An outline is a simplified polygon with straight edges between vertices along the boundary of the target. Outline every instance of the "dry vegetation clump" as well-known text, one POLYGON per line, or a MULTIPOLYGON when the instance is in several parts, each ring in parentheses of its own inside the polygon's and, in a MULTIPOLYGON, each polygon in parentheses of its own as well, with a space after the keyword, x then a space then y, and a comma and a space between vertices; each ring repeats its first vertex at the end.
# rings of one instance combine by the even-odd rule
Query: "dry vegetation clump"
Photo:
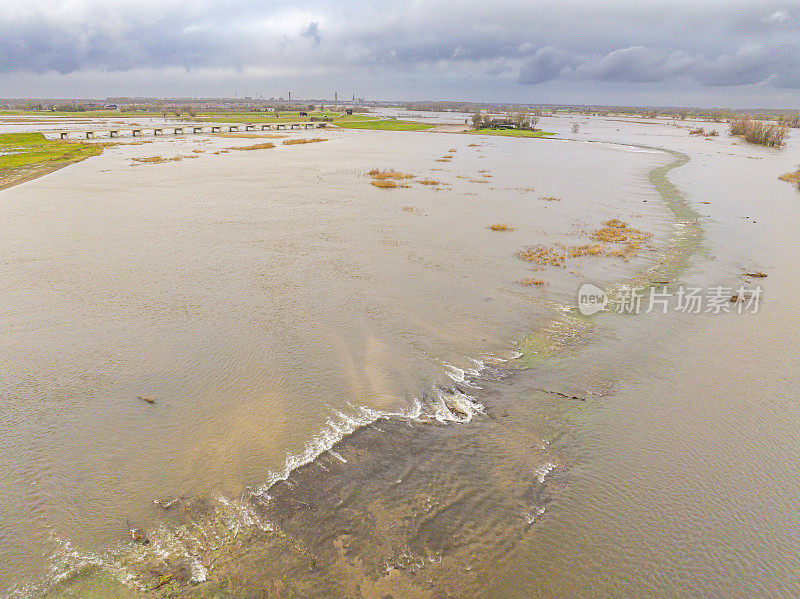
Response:
POLYGON ((213 137, 229 138, 264 139, 262 138, 277 139, 286 137, 285 135, 269 134, 240 133, 212 133, 213 137))
POLYGON ((783 181, 795 184, 800 191, 800 167, 798 167, 796 171, 792 172, 786 173, 780 176, 779 179, 783 181))
POLYGON ((715 129, 710 131, 706 134, 708 137, 715 137, 719 135, 719 132, 715 129))
POLYGON ((450 162, 452 161, 448 158, 438 158, 440 159, 435 159, 436 162, 450 162))
POLYGON ((629 227, 627 223, 618 219, 611 219, 603 223, 602 227, 592 232, 591 237, 596 240, 611 243, 642 243, 652 237, 652 234, 633 228, 629 227))
POLYGON ((175 161, 179 161, 184 157, 180 156, 176 156, 171 158, 165 158, 161 156, 152 156, 150 157, 135 157, 131 159, 134 161, 140 163, 156 164, 161 163, 175 161))
POLYGON ((547 283, 541 279, 529 278, 519 280, 519 284, 525 286, 543 286, 547 283))
POLYGON ((507 224, 501 223, 497 223, 487 227, 493 231, 509 231, 513 230, 511 226, 507 224))
POLYGON ((384 180, 375 180, 371 181, 372 185, 379 188, 397 188, 398 184, 393 180, 388 179, 384 180))
POLYGON ((434 186, 440 185, 440 181, 431 179, 424 179, 422 180, 417 180, 416 182, 423 185, 434 186))
POLYGON ((471 183, 475 183, 488 184, 489 182, 485 180, 481 179, 470 179, 469 182, 471 183))
MULTIPOLYGON (((541 199, 539 200, 551 202, 556 201, 561 201, 561 198, 554 196, 543 196, 539 198, 541 199)), ((531 191, 533 190, 531 187, 531 191)))
POLYGON ((275 144, 268 142, 263 143, 251 145, 249 146, 231 147, 225 149, 229 150, 239 150, 244 151, 264 149, 274 148, 275 144))
POLYGON ((602 227, 592 232, 591 237, 596 240, 614 244, 621 244, 620 247, 605 250, 606 255, 616 257, 620 257, 626 260, 640 249, 643 243, 651 238, 652 234, 628 226, 627 223, 618 219, 612 219, 605 222, 602 227))
POLYGON ((558 266, 563 267, 566 259, 566 254, 562 248, 551 246, 538 245, 531 246, 517 253, 518 258, 541 266, 558 266))
POLYGON ((411 186, 403 183, 399 183, 392 179, 375 179, 370 182, 373 186, 380 188, 407 188, 411 186))
POLYGON ((539 266, 555 266, 564 267, 567 259, 582 257, 595 257, 602 256, 622 258, 626 260, 640 249, 643 243, 652 237, 652 234, 629 227, 626 223, 618 219, 612 219, 605 222, 602 227, 592 232, 590 238, 603 243, 591 243, 569 246, 558 245, 554 246, 545 246, 541 245, 531 246, 517 253, 518 258, 535 264, 539 266))
POLYGON ((283 140, 282 145, 287 145, 304 144, 320 142, 327 141, 327 138, 300 138, 296 139, 283 140))
POLYGON ((366 174, 374 179, 379 180, 394 179, 396 180, 411 179, 416 176, 412 174, 399 172, 392 169, 372 169, 366 174))
POLYGON ((783 142, 788 132, 788 127, 782 124, 774 122, 769 123, 753 119, 743 117, 730 120, 730 131, 732 135, 740 136, 750 143, 774 147, 779 147, 783 145, 783 142))
POLYGON ((447 151, 451 153, 458 151, 457 150, 456 148, 455 148, 451 148, 447 151))
POLYGON ((413 212, 414 209, 413 206, 404 206, 400 209, 405 212, 413 212))
POLYGON ((467 147, 481 147, 480 144, 475 143, 471 143, 470 145, 469 143, 467 147))
POLYGON ((690 135, 705 135, 705 131, 702 127, 698 127, 698 128, 691 129, 689 132, 690 135))

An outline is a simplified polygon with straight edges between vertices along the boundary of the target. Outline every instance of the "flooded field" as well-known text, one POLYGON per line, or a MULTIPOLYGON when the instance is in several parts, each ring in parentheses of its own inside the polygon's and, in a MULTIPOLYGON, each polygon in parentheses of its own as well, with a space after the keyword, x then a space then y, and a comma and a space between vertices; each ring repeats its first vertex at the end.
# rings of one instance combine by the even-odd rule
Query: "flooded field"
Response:
MULTIPOLYGON (((770 151, 728 137, 698 138, 667 121, 637 123, 578 117, 541 119, 557 139, 522 139, 440 133, 333 130, 263 136, 177 136, 109 147, 101 155, 0 193, 0 318, 2 341, 0 458, 9 469, 0 486, 0 596, 361 596, 365 597, 568 596, 796 596, 797 579, 789 565, 797 549, 796 433, 800 320, 794 308, 799 193, 776 177, 797 163, 797 145, 770 151), (764 287, 759 313, 580 314, 575 308, 578 288, 588 281, 618 297, 620 286, 764 287), (635 248, 607 233, 614 218, 641 234, 635 248), (372 170, 408 174, 392 189, 373 186, 372 170), (313 137, 321 143, 283 143, 313 137)), ((34 125, 7 122, 2 131, 34 125)))

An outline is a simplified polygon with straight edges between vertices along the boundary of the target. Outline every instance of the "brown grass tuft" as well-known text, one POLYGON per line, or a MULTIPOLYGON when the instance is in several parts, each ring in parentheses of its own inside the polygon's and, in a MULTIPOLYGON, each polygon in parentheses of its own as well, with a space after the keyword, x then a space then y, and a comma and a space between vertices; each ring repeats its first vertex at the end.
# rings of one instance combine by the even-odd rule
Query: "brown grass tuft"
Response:
POLYGON ((380 188, 408 188, 409 186, 405 184, 399 183, 391 179, 384 179, 380 180, 373 180, 369 183, 374 186, 380 188))
POLYGON ((175 161, 179 161, 184 157, 180 156, 176 156, 171 158, 164 158, 161 156, 152 156, 150 157, 136 157, 132 158, 135 162, 144 163, 155 164, 175 161))
POLYGON ((509 231, 513 230, 511 226, 507 224, 501 223, 497 223, 487 227, 490 229, 494 231, 509 231))
POLYGON ((304 144, 320 142, 327 141, 327 138, 300 138, 296 139, 283 140, 282 145, 287 145, 304 144))
POLYGON ((541 200, 550 202, 555 201, 561 201, 561 198, 553 196, 543 196, 539 198, 541 200))
POLYGON ((779 178, 780 180, 791 183, 794 183, 800 191, 800 166, 796 171, 783 174, 779 178))
POLYGON ((774 122, 766 122, 743 117, 734 119, 730 121, 730 131, 732 135, 738 136, 743 138, 748 142, 761 145, 779 147, 783 145, 784 139, 788 132, 788 127, 782 124, 774 122))
POLYGON ((519 281, 519 284, 526 286, 543 286, 547 283, 544 280, 531 278, 527 278, 519 281))
POLYGON ((435 180, 431 179, 424 179, 422 180, 417 180, 416 182, 423 185, 435 186, 440 184, 440 181, 435 180))
POLYGON ((226 148, 229 150, 239 150, 243 151, 265 149, 274 148, 275 144, 268 142, 252 145, 248 146, 232 147, 226 148))
POLYGON ((380 180, 393 179, 397 180, 410 179, 415 177, 415 175, 407 173, 403 173, 390 169, 372 169, 366 174, 375 179, 380 180))

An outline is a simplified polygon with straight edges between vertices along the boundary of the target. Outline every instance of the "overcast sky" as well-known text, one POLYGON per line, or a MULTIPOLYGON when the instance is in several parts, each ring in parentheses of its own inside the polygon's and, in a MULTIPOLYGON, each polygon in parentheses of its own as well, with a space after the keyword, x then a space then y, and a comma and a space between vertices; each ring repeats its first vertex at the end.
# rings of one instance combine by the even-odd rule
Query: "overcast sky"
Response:
POLYGON ((780 1, 699 0, 691 1, 604 0, 546 1, 364 1, 141 0, 0 0, 0 97, 215 96, 285 96, 291 90, 293 98, 319 98, 362 96, 370 99, 437 100, 726 106, 731 107, 800 107, 800 3, 780 1))

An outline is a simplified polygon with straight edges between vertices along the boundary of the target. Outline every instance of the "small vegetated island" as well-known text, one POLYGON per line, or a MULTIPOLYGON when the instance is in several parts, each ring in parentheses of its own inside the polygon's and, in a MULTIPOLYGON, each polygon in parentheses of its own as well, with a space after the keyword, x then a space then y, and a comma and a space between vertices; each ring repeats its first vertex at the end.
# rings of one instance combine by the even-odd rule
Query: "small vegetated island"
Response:
POLYGON ((518 112, 508 115, 493 115, 476 112, 472 117, 473 133, 485 135, 495 135, 519 137, 541 137, 553 135, 553 133, 545 132, 540 129, 536 128, 540 116, 527 112, 518 112))

